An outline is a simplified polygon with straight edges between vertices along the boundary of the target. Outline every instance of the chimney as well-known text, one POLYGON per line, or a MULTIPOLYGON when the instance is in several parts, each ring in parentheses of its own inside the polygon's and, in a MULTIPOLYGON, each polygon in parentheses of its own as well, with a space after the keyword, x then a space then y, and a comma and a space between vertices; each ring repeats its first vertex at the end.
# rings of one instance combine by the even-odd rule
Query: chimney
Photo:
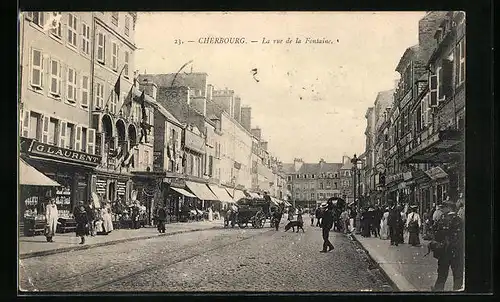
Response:
POLYGON ((241 104, 241 98, 237 96, 235 96, 233 100, 234 101, 233 112, 233 117, 236 121, 240 122, 241 104))
POLYGON ((301 158, 295 158, 294 161, 294 168, 295 172, 298 172, 302 166, 303 162, 301 158))
POLYGON ((251 130, 251 134, 256 137, 259 142, 261 139, 261 129, 257 127, 252 129, 251 130))
POLYGON ((212 84, 208 84, 207 87, 207 100, 212 100, 213 92, 214 88, 212 84))
POLYGON ((145 94, 156 100, 157 95, 157 91, 158 87, 155 83, 148 79, 144 79, 140 84, 139 82, 139 88, 140 90, 144 90, 145 94))
MULTIPOLYGON (((242 107, 241 110, 241 117, 240 115, 241 124, 246 130, 250 132, 251 130, 251 107, 242 107)), ((253 135, 253 132, 252 133, 253 135)))

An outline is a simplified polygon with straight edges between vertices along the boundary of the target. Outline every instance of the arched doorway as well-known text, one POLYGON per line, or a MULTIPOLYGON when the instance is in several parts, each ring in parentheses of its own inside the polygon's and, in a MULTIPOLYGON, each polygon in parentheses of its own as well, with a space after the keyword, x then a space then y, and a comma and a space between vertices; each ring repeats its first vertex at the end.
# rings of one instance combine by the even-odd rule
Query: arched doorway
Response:
POLYGON ((103 115, 102 120, 102 127, 104 134, 104 140, 105 148, 115 149, 114 143, 113 132, 113 124, 110 116, 108 115, 103 115))
POLYGON ((122 119, 118 119, 116 123, 116 129, 118 142, 118 146, 121 147, 122 151, 123 152, 127 152, 128 150, 126 142, 126 128, 125 123, 122 119))
POLYGON ((136 128, 132 123, 128 128, 128 136, 130 143, 131 148, 137 144, 137 132, 136 128))

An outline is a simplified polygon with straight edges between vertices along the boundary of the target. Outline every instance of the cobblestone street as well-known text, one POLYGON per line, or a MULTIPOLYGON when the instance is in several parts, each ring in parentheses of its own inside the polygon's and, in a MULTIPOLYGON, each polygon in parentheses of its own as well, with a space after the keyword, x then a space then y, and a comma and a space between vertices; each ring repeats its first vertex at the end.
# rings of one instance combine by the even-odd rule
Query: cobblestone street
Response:
POLYGON ((20 260, 19 273, 20 290, 27 291, 242 291, 323 291, 327 292, 342 291, 393 291, 388 282, 369 261, 367 256, 356 243, 343 235, 332 232, 330 238, 336 249, 329 253, 319 253, 322 243, 320 228, 306 227, 306 233, 283 232, 283 227, 277 232, 267 226, 262 229, 238 229, 208 230, 122 243, 82 250, 20 260))

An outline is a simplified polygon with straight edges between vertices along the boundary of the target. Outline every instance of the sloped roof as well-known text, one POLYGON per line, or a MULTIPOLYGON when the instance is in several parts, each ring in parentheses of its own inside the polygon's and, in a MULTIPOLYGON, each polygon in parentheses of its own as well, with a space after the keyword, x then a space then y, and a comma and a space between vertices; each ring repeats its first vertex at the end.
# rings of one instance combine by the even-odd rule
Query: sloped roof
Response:
POLYGON ((341 163, 323 163, 323 166, 320 165, 319 172, 319 173, 330 172, 338 171, 341 169, 342 165, 341 163))
POLYGON ((319 163, 303 163, 302 167, 299 169, 298 173, 303 174, 318 174, 319 172, 319 163))
POLYGON ((288 163, 283 163, 282 166, 281 170, 285 173, 288 174, 294 173, 296 172, 294 168, 294 164, 288 163))
POLYGON ((137 76, 140 82, 144 79, 147 79, 151 82, 155 83, 159 87, 189 87, 194 89, 198 89, 205 93, 208 73, 186 73, 182 71, 179 73, 155 74, 145 74, 137 76))
POLYGON ((420 48, 418 44, 416 45, 414 45, 406 49, 404 53, 400 59, 397 66, 396 65, 395 71, 400 72, 400 73, 404 71, 403 68, 406 68, 406 65, 408 61, 409 61, 411 56, 416 55, 418 59, 418 57, 420 53, 420 48))
POLYGON ((353 165, 350 161, 348 162, 347 163, 342 165, 341 170, 348 170, 352 169, 353 165))

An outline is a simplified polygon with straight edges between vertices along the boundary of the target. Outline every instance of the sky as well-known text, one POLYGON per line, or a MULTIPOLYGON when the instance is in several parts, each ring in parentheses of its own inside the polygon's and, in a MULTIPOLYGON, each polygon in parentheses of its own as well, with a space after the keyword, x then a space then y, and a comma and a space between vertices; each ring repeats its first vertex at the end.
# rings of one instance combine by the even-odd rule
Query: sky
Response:
POLYGON ((138 14, 134 43, 139 47, 135 54, 135 68, 141 73, 175 73, 185 62, 194 61, 183 71, 204 72, 208 73, 208 82, 218 89, 230 88, 242 98, 242 105, 252 106, 252 127, 261 127, 264 140, 269 141, 268 150, 282 162, 289 163, 295 158, 301 158, 306 162, 318 162, 321 157, 328 162, 341 162, 342 155, 363 154, 365 147, 366 109, 373 105, 378 92, 394 88, 395 81, 399 76, 395 68, 406 48, 418 43, 418 21, 426 14, 422 12, 241 12, 222 13, 212 12, 159 12, 149 13, 143 12, 138 14), (247 44, 200 44, 198 39, 207 37, 244 37, 247 44), (305 43, 306 38, 317 39, 329 39, 331 43, 315 44, 305 43), (284 39, 281 44, 273 43, 276 39, 284 39), (265 44, 261 43, 265 37, 271 43, 265 44), (286 43, 286 38, 291 38, 293 43, 286 43), (252 71, 255 67, 258 73, 254 76, 252 71), (176 40, 182 40, 183 44, 176 44, 176 40), (296 43, 298 37, 303 43, 296 43))

